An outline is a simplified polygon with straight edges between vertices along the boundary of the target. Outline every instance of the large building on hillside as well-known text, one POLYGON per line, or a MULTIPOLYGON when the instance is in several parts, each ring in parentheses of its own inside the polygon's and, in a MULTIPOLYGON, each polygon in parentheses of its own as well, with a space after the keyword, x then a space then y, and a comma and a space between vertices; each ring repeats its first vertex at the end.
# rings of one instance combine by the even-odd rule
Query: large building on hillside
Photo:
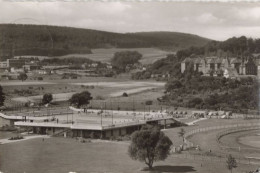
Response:
POLYGON ((219 57, 199 57, 195 58, 187 58, 181 62, 181 72, 184 73, 187 68, 191 68, 195 71, 204 73, 203 74, 203 75, 210 76, 217 76, 234 77, 238 75, 257 75, 258 73, 258 69, 259 63, 257 59, 251 57, 243 58, 239 58, 219 57))

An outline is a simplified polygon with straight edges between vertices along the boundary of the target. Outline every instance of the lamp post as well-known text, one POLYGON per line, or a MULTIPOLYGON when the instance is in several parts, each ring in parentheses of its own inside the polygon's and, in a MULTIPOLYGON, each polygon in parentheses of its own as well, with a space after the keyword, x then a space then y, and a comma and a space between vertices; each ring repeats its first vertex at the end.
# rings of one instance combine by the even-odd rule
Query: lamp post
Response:
POLYGON ((112 102, 110 98, 111 107, 112 115, 112 126, 113 124, 113 113, 112 102))

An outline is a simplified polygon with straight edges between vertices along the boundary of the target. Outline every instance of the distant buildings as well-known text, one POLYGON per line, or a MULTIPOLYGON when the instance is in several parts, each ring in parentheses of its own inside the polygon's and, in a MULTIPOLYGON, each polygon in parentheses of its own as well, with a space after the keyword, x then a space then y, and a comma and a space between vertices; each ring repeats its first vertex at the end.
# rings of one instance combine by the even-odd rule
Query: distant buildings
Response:
POLYGON ((195 71, 200 72, 204 75, 207 76, 223 76, 227 78, 231 78, 236 77, 239 75, 257 75, 258 73, 258 66, 260 70, 260 66, 258 61, 259 60, 252 57, 240 58, 220 57, 199 57, 195 58, 187 58, 181 62, 181 72, 184 73, 184 72, 187 68, 191 68, 195 71))
POLYGON ((7 68, 7 62, 6 61, 2 61, 1 63, 0 61, 0 68, 5 69, 7 68))

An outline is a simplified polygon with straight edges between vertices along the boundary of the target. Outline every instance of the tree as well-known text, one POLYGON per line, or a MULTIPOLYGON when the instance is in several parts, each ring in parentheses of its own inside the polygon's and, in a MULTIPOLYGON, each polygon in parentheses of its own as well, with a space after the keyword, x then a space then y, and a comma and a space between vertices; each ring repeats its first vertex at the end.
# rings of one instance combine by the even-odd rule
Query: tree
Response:
POLYGON ((132 65, 136 63, 140 60, 142 56, 143 55, 136 51, 123 51, 121 52, 116 52, 114 55, 114 56, 111 61, 112 66, 122 71, 125 71, 127 65, 132 65))
POLYGON ((172 80, 174 81, 170 81, 165 84, 165 88, 167 92, 169 92, 175 89, 178 89, 182 87, 183 86, 181 82, 178 80, 172 80))
POLYGON ((5 97, 5 92, 4 94, 3 89, 1 85, 0 86, 0 106, 3 106, 4 105, 5 97))
POLYGON ((23 81, 27 79, 28 77, 26 73, 20 73, 18 77, 18 79, 23 81))
POLYGON ((162 132, 160 130, 158 127, 149 126, 145 126, 139 131, 137 131, 133 133, 131 139, 131 143, 128 149, 128 153, 130 157, 134 160, 138 160, 145 163, 145 164, 149 166, 149 169, 152 169, 153 163, 160 160, 165 160, 169 154, 171 145, 172 145, 172 141, 162 132))
POLYGON ((180 138, 181 136, 183 140, 183 145, 184 143, 184 139, 185 131, 182 127, 178 133, 180 138))
POLYGON ((146 102, 145 100, 145 105, 149 105, 149 106, 153 104, 153 101, 151 100, 147 100, 146 102))
POLYGON ((53 99, 53 97, 51 93, 47 93, 43 95, 42 102, 43 104, 47 104, 51 102, 53 99))
POLYGON ((92 94, 87 91, 82 91, 84 92, 78 93, 73 94, 71 98, 69 100, 70 103, 74 105, 76 105, 77 109, 78 108, 82 105, 86 104, 86 105, 90 103, 88 102, 92 99, 91 95, 92 94))
POLYGON ((232 169, 237 167, 237 163, 235 158, 230 154, 229 155, 227 161, 227 167, 231 172, 232 173, 232 169))
POLYGON ((124 97, 128 97, 128 95, 125 91, 122 95, 124 97))

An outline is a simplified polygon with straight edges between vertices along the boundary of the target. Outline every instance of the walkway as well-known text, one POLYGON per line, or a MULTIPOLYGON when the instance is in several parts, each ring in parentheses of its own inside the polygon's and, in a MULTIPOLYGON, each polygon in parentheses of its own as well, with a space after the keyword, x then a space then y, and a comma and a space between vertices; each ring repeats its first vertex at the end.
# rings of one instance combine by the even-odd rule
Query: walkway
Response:
POLYGON ((16 140, 0 139, 0 144, 5 144, 10 143, 23 141, 31 139, 40 138, 49 138, 49 136, 45 135, 34 135, 30 136, 24 136, 23 135, 24 139, 16 140))

